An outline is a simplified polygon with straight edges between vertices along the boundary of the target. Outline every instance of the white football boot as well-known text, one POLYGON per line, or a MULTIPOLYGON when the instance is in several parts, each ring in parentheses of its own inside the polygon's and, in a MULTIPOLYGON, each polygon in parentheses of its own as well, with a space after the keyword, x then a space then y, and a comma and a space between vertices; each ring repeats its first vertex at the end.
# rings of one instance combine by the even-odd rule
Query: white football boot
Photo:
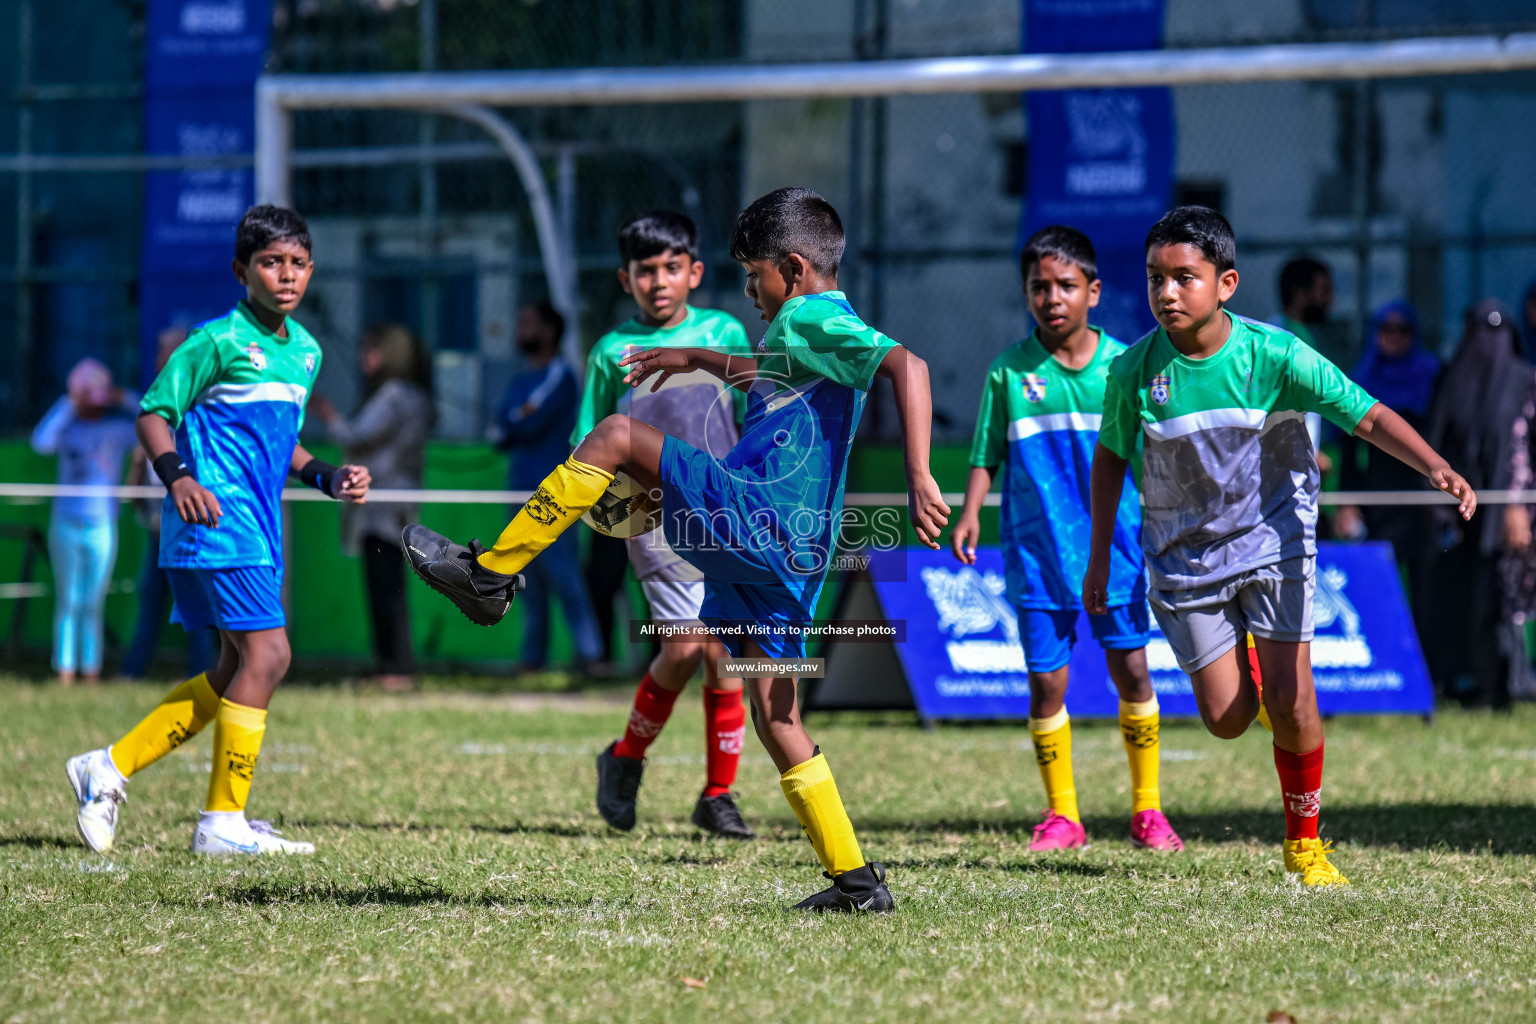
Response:
POLYGON ((314 847, 311 843, 287 840, 267 822, 259 820, 247 821, 241 812, 205 812, 201 815, 195 828, 191 849, 193 853, 211 856, 231 856, 281 854, 285 855, 314 854, 314 847))
POLYGON ((114 843, 119 807, 126 799, 125 787, 127 782, 112 762, 107 749, 99 749, 73 757, 66 762, 66 774, 78 801, 77 830, 84 843, 94 852, 101 853, 110 849, 114 843))

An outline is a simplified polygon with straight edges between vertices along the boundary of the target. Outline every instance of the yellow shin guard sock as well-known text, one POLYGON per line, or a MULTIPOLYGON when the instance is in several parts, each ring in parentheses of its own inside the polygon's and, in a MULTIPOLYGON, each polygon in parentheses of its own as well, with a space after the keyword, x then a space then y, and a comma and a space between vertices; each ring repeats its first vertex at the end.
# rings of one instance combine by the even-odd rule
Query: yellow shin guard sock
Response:
POLYGON ((1132 783, 1133 815, 1146 810, 1160 810, 1159 771, 1159 706, 1155 696, 1147 702, 1120 702, 1118 718, 1128 759, 1132 783))
POLYGON ((237 704, 225 699, 220 702, 214 725, 213 759, 205 811, 244 812, 265 729, 266 710, 237 704))
POLYGON ((578 461, 572 455, 543 480, 530 499, 517 513, 498 538, 494 546, 480 556, 479 563, 485 568, 504 575, 518 573, 598 500, 614 479, 613 475, 593 466, 578 461))
POLYGON ((1058 713, 1043 719, 1031 718, 1029 722, 1036 757, 1050 808, 1055 813, 1076 822, 1080 820, 1072 768, 1071 749, 1071 730, 1068 711, 1063 707, 1058 713))
POLYGON ((183 682, 174 689, 145 717, 126 734, 109 748, 109 755, 120 773, 127 778, 149 766, 202 730, 217 714, 220 698, 212 689, 205 673, 183 682))
POLYGON ((781 786, 788 801, 828 874, 834 877, 865 865, 865 861, 825 757, 818 753, 809 760, 791 768, 781 776, 781 786))

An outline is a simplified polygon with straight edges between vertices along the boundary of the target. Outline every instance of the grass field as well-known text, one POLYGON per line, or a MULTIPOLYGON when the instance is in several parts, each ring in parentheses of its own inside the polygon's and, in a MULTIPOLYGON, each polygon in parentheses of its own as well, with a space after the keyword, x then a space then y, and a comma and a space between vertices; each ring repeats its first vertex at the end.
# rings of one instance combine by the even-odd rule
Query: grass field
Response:
POLYGON ((1282 877, 1281 818, 1269 746, 1263 733, 1221 744, 1190 723, 1164 726, 1164 807, 1190 847, 1166 858, 1130 849, 1125 837, 1129 787, 1117 731, 1081 722, 1075 730, 1078 783, 1093 849, 1036 859, 1023 851, 1042 797, 1025 730, 1013 727, 916 729, 901 717, 813 717, 868 854, 887 863, 900 911, 890 919, 805 918, 782 908, 824 883, 762 753, 749 744, 738 789, 759 841, 736 845, 702 839, 686 820, 702 776, 701 717, 690 695, 653 751, 635 834, 611 834, 591 810, 592 757, 623 722, 620 691, 570 697, 429 693, 398 698, 293 686, 276 699, 250 810, 319 845, 315 858, 237 863, 194 861, 185 850, 205 786, 208 738, 201 738, 133 781, 116 851, 97 858, 77 842, 62 760, 117 736, 160 692, 146 686, 67 691, 12 679, 0 687, 0 1020, 17 1022, 186 1020, 885 1021, 1097 1020, 1258 1022, 1279 1008, 1300 1022, 1536 1020, 1536 708, 1499 718, 1446 713, 1430 728, 1413 719, 1331 722, 1323 821, 1353 888, 1305 893, 1282 877))

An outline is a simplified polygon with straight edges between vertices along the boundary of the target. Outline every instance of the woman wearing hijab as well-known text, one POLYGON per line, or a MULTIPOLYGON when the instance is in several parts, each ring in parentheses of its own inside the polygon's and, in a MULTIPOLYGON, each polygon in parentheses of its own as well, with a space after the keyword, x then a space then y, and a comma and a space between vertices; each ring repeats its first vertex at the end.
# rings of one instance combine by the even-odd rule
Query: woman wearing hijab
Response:
MULTIPOLYGON (((1507 707, 1510 699, 1509 668, 1518 652, 1511 647, 1508 625, 1503 613, 1499 568, 1505 541, 1504 516, 1486 515, 1462 527, 1436 507, 1437 548, 1428 577, 1429 633, 1426 646, 1432 672, 1445 693, 1467 706, 1507 707)), ((1492 490, 1507 489, 1513 479, 1512 460, 1514 430, 1533 380, 1512 312, 1497 300, 1483 300, 1467 309, 1462 340, 1442 378, 1430 408, 1426 440, 1462 470, 1471 486, 1492 490)))
MULTIPOLYGON (((341 417, 327 399, 312 399, 311 408, 325 424, 330 439, 344 447, 347 460, 366 459, 379 489, 421 489, 426 440, 435 417, 431 392, 430 360, 419 340, 405 326, 382 324, 369 329, 359 341, 359 368, 367 384, 363 403, 351 419, 341 417)), ((414 662, 405 592, 405 567, 398 540, 404 527, 418 518, 418 506, 372 501, 344 509, 344 544, 350 553, 363 553, 378 684, 388 691, 408 690, 413 684, 414 662)))

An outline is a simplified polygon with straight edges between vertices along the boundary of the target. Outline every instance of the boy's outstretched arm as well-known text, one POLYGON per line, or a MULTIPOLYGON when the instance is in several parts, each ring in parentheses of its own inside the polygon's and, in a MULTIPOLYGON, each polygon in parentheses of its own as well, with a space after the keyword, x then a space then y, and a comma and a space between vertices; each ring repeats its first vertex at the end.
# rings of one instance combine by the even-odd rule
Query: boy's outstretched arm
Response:
POLYGON ((1464 520, 1470 520, 1477 507, 1477 496, 1462 476, 1455 472, 1443 458, 1431 448, 1418 432, 1398 414, 1380 402, 1376 402, 1359 422, 1354 434, 1428 477, 1435 487, 1459 499, 1458 511, 1464 520))
POLYGON ((296 444, 291 458, 290 473, 329 496, 347 502, 361 504, 366 503, 367 494, 371 484, 371 475, 365 466, 350 464, 334 467, 319 461, 301 445, 296 444))
POLYGON ((1100 615, 1107 613, 1107 591, 1110 573, 1110 554, 1116 518, 1129 462, 1100 443, 1095 448, 1091 472, 1091 513, 1092 525, 1089 558, 1083 584, 1082 599, 1085 610, 1090 614, 1100 615))
POLYGON ((984 467, 972 466, 968 476, 963 508, 951 537, 951 550, 956 559, 966 565, 975 565, 975 553, 980 533, 979 512, 990 489, 996 472, 997 466, 984 467))
POLYGON ((161 480, 167 487, 180 518, 186 523, 217 527, 222 515, 220 504, 215 496, 200 485, 177 456, 173 434, 169 423, 157 413, 145 412, 136 417, 135 428, 140 443, 161 480))
POLYGON ((927 362, 898 345, 886 354, 876 372, 891 381, 902 428, 906 472, 909 488, 909 513, 920 540, 931 549, 939 550, 938 539, 951 511, 942 499, 942 494, 929 469, 929 454, 931 438, 932 406, 927 362))

